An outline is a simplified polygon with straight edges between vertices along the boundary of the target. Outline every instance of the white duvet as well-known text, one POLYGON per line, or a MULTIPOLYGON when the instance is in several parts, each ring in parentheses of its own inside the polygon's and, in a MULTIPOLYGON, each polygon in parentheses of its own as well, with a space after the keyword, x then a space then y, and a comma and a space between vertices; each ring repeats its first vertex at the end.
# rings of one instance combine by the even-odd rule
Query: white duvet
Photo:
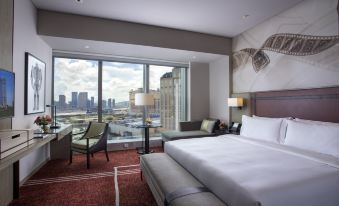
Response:
POLYGON ((222 200, 227 204, 231 206, 244 206, 251 205, 274 206, 339 206, 339 159, 299 150, 283 145, 248 139, 240 136, 230 135, 224 135, 217 137, 211 137, 191 139, 173 141, 165 143, 165 152, 174 159, 207 187, 222 200))

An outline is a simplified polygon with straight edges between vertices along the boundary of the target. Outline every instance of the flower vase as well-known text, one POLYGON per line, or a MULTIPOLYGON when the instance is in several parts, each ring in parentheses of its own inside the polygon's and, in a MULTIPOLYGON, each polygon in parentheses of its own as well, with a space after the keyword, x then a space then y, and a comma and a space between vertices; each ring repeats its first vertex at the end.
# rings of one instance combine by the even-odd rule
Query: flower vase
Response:
POLYGON ((44 123, 41 127, 42 131, 45 133, 47 133, 49 129, 47 125, 45 124, 44 123))

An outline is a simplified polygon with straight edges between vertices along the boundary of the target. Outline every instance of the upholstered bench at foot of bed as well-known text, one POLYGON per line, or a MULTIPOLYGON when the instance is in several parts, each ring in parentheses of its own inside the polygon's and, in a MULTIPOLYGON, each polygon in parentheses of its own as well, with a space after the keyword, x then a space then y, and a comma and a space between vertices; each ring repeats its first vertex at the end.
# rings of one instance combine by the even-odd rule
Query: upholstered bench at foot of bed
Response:
MULTIPOLYGON (((204 187, 201 183, 165 153, 156 153, 152 154, 144 155, 140 157, 141 164, 141 168, 144 176, 159 206, 164 206, 164 200, 166 195, 183 188, 187 188, 204 187)), ((224 206, 226 205, 211 192, 201 192, 177 198, 169 205, 174 206, 207 206, 205 205, 214 206, 224 206)))

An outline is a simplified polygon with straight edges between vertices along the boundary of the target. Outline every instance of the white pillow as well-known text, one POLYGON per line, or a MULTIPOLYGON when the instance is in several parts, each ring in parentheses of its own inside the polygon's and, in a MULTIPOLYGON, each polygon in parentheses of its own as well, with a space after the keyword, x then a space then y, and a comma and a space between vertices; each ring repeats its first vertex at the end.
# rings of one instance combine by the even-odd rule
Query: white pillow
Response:
POLYGON ((241 136, 253 138, 266 141, 272 142, 279 143, 280 137, 280 129, 282 121, 282 119, 262 118, 255 118, 244 115, 242 117, 242 127, 240 133, 241 136))
POLYGON ((316 124, 325 125, 335 126, 339 127, 339 123, 326 122, 320 121, 316 121, 303 119, 295 118, 295 121, 306 123, 316 124))
POLYGON ((282 120, 281 126, 280 129, 280 137, 279 142, 282 143, 284 142, 286 135, 287 125, 287 121, 285 120, 290 120, 293 118, 291 117, 279 118, 263 117, 258 116, 254 115, 253 114, 253 118, 258 118, 271 120, 272 119, 278 119, 282 120))
POLYGON ((286 138, 284 144, 295 147, 316 152, 320 153, 334 156, 339 158, 339 127, 330 125, 313 124, 300 122, 296 121, 287 120, 288 124, 286 135, 286 138))

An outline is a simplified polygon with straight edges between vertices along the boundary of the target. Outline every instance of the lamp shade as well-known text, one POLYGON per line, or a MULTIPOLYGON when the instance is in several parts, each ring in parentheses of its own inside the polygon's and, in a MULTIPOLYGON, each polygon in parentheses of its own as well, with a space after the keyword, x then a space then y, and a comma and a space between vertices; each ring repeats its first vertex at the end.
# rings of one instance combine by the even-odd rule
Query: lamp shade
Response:
POLYGON ((228 98, 228 106, 231 107, 242 107, 243 105, 243 98, 228 98))
POLYGON ((135 105, 137 106, 141 106, 154 105, 154 99, 152 94, 144 93, 136 93, 135 96, 135 105))

